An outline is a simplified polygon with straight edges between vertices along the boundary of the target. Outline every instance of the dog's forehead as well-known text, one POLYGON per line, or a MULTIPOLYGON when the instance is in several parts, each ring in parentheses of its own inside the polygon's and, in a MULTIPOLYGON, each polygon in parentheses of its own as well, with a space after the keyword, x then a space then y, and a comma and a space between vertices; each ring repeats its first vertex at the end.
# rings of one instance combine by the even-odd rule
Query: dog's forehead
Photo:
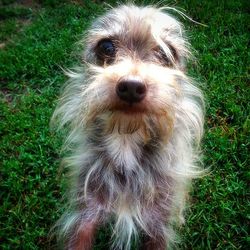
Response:
POLYGON ((107 37, 118 37, 118 39, 129 39, 134 38, 143 40, 153 38, 156 36, 164 36, 174 34, 181 33, 181 26, 178 21, 169 15, 165 13, 159 9, 152 7, 123 6, 111 10, 104 16, 99 18, 93 25, 90 35, 94 36, 96 40, 107 37))

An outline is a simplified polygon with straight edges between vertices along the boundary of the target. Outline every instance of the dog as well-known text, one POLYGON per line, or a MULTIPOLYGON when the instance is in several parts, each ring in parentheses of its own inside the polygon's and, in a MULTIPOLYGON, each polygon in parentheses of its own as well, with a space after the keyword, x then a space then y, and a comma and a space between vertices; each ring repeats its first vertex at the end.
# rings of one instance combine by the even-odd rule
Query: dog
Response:
POLYGON ((85 46, 82 65, 74 71, 68 71, 69 80, 66 84, 52 119, 60 131, 66 127, 68 132, 65 142, 69 155, 63 160, 70 172, 70 183, 69 202, 67 211, 57 224, 59 231, 59 239, 64 242, 64 249, 77 250, 90 250, 93 246, 95 232, 99 226, 112 221, 112 249, 130 249, 132 240, 140 236, 141 240, 138 247, 144 250, 163 250, 175 241, 174 226, 184 222, 183 211, 192 179, 199 176, 203 171, 200 165, 200 142, 203 134, 204 112, 204 100, 202 92, 186 74, 185 67, 187 60, 192 56, 191 47, 187 40, 182 24, 168 13, 172 8, 160 8, 151 6, 139 7, 132 4, 119 6, 109 10, 107 14, 97 19, 87 33, 82 42, 85 46))

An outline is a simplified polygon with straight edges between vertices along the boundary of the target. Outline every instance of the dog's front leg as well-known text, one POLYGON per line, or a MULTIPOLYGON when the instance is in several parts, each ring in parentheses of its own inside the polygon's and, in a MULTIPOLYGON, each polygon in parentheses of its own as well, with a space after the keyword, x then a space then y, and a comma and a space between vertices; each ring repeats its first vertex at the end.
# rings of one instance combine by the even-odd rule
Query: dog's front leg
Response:
POLYGON ((73 223, 71 219, 71 223, 75 224, 71 228, 68 239, 66 240, 65 249, 66 250, 91 250, 93 246, 94 241, 94 237, 98 227, 101 223, 101 215, 100 210, 97 209, 98 205, 96 204, 90 204, 94 206, 89 206, 85 208, 85 210, 77 213, 82 215, 79 215, 81 216, 75 218, 73 223))
POLYGON ((95 221, 91 221, 87 223, 84 223, 84 225, 81 225, 75 233, 71 235, 68 245, 67 250, 91 250, 93 245, 94 240, 94 236, 97 228, 98 223, 95 221))
POLYGON ((167 249, 167 245, 166 240, 162 235, 157 235, 153 237, 151 237, 148 235, 144 235, 142 241, 141 250, 165 250, 167 249))
MULTIPOLYGON (((154 205, 153 207, 149 208, 145 211, 144 210, 143 216, 146 227, 146 231, 143 233, 142 238, 140 250, 166 250, 167 248, 167 241, 169 236, 167 234, 166 227, 168 215, 168 211, 166 211, 161 207, 157 201, 158 205, 154 205)), ((160 197, 168 203, 167 198, 163 198, 163 196, 160 197)))

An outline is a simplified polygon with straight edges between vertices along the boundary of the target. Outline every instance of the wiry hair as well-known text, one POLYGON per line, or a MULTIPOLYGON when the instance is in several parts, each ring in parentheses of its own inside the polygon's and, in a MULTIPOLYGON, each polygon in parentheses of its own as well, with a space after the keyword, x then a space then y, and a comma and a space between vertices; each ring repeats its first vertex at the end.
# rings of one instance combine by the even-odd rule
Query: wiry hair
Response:
POLYGON ((200 175, 202 171, 199 166, 199 146, 203 131, 203 100, 202 93, 184 73, 185 63, 190 56, 190 47, 185 37, 182 25, 175 19, 161 9, 150 7, 138 7, 131 5, 112 9, 104 16, 98 19, 89 30, 85 39, 84 63, 76 72, 68 71, 69 79, 53 116, 52 121, 61 129, 67 125, 69 133, 65 141, 71 155, 64 160, 72 176, 69 210, 58 223, 61 237, 72 245, 81 230, 90 223, 104 224, 108 217, 113 217, 115 222, 113 233, 115 249, 129 249, 132 236, 140 233, 170 242, 175 240, 172 225, 177 222, 184 223, 183 211, 191 179, 200 175), (115 91, 118 80, 131 76, 138 77, 147 85, 147 94, 144 100, 132 107, 119 100, 115 91), (116 55, 112 62, 101 61, 96 50, 99 42, 105 39, 111 39, 116 48, 116 55))

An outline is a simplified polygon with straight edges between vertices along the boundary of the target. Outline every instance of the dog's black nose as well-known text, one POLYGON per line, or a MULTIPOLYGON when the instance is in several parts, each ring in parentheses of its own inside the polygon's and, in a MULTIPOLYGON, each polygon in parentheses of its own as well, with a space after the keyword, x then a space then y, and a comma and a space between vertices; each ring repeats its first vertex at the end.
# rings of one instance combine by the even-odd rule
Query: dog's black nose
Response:
POLYGON ((131 104, 133 103, 142 101, 146 95, 146 88, 145 84, 141 81, 137 79, 126 79, 128 80, 123 80, 119 81, 116 87, 116 92, 118 96, 121 100, 125 101, 131 104))

